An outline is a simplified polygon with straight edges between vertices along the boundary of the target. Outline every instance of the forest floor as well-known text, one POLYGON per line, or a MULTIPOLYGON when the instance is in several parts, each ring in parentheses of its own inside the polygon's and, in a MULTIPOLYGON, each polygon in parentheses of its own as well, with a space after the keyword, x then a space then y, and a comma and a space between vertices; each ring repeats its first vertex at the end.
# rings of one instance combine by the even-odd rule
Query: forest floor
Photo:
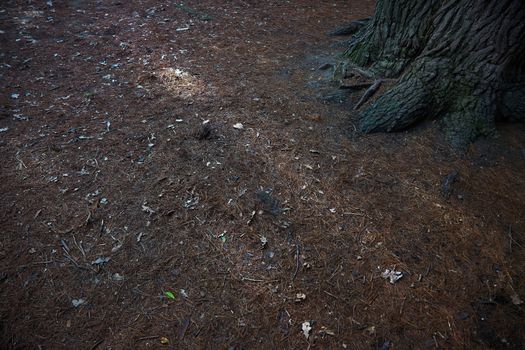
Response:
POLYGON ((0 347, 10 349, 447 349, 520 348, 525 341, 525 173, 525 125, 500 125, 498 137, 477 142, 464 154, 450 149, 433 121, 405 133, 362 135, 355 132, 353 106, 363 92, 351 95, 328 84, 329 71, 318 70, 322 64, 335 62, 349 39, 328 37, 325 33, 350 20, 368 17, 373 11, 374 1, 189 1, 185 3, 150 1, 3 1, 0 10, 0 142, 1 162, 0 311, 0 347), (381 277, 386 268, 403 274, 394 284, 381 277))

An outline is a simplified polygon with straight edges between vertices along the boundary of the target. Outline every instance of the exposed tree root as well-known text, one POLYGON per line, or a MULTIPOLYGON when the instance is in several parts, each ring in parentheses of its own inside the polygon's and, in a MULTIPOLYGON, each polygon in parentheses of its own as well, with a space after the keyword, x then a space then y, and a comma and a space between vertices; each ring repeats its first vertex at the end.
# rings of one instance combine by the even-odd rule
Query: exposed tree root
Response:
POLYGON ((358 102, 354 107, 354 111, 358 109, 371 98, 380 87, 382 83, 382 79, 379 79, 374 82, 365 92, 361 98, 358 102))
POLYGON ((359 127, 362 132, 389 132, 402 130, 417 121, 425 114, 430 102, 423 83, 414 78, 400 83, 372 102, 359 116, 359 127))
POLYGON ((356 91, 368 88, 373 84, 368 82, 366 83, 362 83, 346 85, 344 83, 338 87, 340 88, 340 89, 356 91))
POLYGON ((495 134, 495 120, 525 120, 525 6, 521 0, 505 0, 487 3, 481 0, 469 0, 462 2, 431 0, 427 1, 407 0, 378 0, 374 18, 360 29, 345 54, 349 60, 337 66, 333 77, 340 85, 349 72, 375 82, 365 93, 354 108, 358 109, 378 91, 381 79, 399 78, 398 82, 387 91, 369 104, 358 116, 358 126, 364 132, 390 132, 402 130, 423 119, 440 119, 442 128, 450 142, 456 146, 463 147, 480 136, 495 134), (465 18, 473 19, 466 22, 465 18))
POLYGON ((328 35, 333 36, 342 36, 351 35, 357 32, 361 29, 367 24, 368 24, 371 18, 366 18, 359 20, 353 21, 332 31, 328 33, 328 35))

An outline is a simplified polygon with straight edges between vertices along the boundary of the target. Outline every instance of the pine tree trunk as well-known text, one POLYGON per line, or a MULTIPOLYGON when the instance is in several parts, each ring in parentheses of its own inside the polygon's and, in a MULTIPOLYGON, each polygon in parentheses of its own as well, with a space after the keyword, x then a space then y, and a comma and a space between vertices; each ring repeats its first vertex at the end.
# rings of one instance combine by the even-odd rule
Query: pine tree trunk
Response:
POLYGON ((350 61, 382 77, 399 79, 392 88, 363 108, 359 115, 359 127, 365 132, 402 130, 425 118, 440 118, 447 137, 455 146, 465 146, 479 136, 494 134, 496 120, 525 120, 525 2, 521 0, 402 0, 378 0, 374 17, 356 35, 352 45, 345 54, 350 61))

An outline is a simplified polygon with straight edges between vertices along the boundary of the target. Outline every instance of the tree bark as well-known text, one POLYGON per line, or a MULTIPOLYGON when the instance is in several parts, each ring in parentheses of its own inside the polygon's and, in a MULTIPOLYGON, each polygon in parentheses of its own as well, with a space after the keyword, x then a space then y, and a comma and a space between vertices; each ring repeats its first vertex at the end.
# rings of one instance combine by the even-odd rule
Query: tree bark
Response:
MULTIPOLYGON (((525 120, 525 2, 520 0, 378 0, 374 17, 355 36, 353 42, 344 54, 350 62, 366 69, 378 78, 397 78, 397 83, 385 93, 367 105, 359 114, 359 128, 365 132, 385 131, 389 132, 402 130, 425 118, 441 118, 446 137, 455 145, 463 147, 481 135, 492 135, 495 131, 495 120, 525 120)), ((339 74, 345 75, 347 65, 339 66, 339 74)))

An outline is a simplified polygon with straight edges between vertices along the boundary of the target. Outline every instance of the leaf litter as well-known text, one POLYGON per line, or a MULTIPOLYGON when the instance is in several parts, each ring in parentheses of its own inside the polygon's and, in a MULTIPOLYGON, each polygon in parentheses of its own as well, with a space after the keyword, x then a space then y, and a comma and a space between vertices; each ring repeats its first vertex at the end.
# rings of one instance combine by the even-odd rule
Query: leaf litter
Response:
MULTIPOLYGON (((170 345, 185 348, 211 348, 221 339, 228 348, 304 348, 305 337, 312 348, 364 347, 423 348, 428 339, 442 348, 474 348, 504 338, 510 348, 523 343, 523 325, 513 317, 524 293, 520 278, 524 227, 521 218, 525 201, 521 127, 501 128, 501 137, 488 147, 476 143, 464 158, 447 151, 432 128, 401 134, 360 136, 355 131, 356 116, 351 110, 360 97, 344 91, 330 102, 326 71, 316 70, 326 62, 335 62, 345 45, 324 37, 349 9, 345 2, 257 3, 249 4, 215 1, 161 3, 147 0, 141 4, 119 1, 95 3, 76 1, 64 3, 7 2, 1 11, 3 56, 0 65, 5 102, 1 109, 3 233, 0 255, 4 264, 0 273, 2 312, 6 325, 0 347, 34 348, 67 342, 67 348, 120 346, 124 348, 156 347, 164 336, 170 345), (396 266, 381 284, 375 266, 396 266), (301 324, 300 320, 323 320, 320 328, 301 324), (158 290, 173 285, 175 301, 158 290), (460 181, 446 181, 452 169, 462 175, 460 181), (466 309, 470 317, 450 318, 466 309), (401 325, 412 333, 409 338, 399 331, 401 325), (90 300, 75 308, 71 300, 90 300)), ((350 16, 373 14, 373 3, 355 2, 350 16)))

